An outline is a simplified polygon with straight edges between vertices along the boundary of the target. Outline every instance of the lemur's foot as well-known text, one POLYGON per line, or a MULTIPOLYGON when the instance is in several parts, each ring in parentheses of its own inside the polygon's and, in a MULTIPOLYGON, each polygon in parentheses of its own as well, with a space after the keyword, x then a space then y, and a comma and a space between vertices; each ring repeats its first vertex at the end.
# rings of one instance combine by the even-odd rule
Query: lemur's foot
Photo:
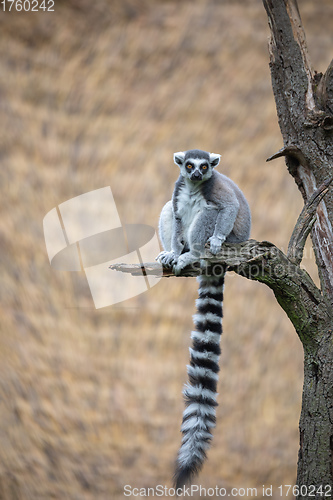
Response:
POLYGON ((179 275, 183 269, 193 263, 198 261, 198 256, 195 256, 189 252, 186 253, 181 255, 180 255, 173 267, 173 271, 175 275, 179 275))
POLYGON ((172 251, 162 251, 156 258, 155 260, 159 261, 163 266, 171 268, 175 263, 177 259, 176 258, 175 253, 172 251))

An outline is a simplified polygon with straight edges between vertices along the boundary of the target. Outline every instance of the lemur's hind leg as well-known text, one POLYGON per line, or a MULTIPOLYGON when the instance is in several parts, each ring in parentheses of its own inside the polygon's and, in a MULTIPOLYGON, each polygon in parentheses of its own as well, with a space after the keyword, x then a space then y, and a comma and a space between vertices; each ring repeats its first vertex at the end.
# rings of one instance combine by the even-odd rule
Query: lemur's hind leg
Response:
POLYGON ((156 260, 160 261, 163 265, 171 267, 174 263, 175 259, 175 255, 171 250, 171 246, 173 226, 173 213, 172 202, 171 200, 166 203, 161 212, 159 222, 159 235, 164 249, 156 258, 156 260))
POLYGON ((172 202, 170 199, 164 206, 161 212, 159 222, 159 234, 164 250, 171 251, 172 230, 173 226, 173 213, 172 202))
POLYGON ((173 269, 175 274, 178 275, 184 267, 188 266, 195 262, 198 262, 205 250, 205 245, 212 235, 213 235, 215 227, 216 215, 217 210, 211 209, 210 211, 197 214, 189 230, 189 246, 190 250, 184 254, 180 255, 173 269))

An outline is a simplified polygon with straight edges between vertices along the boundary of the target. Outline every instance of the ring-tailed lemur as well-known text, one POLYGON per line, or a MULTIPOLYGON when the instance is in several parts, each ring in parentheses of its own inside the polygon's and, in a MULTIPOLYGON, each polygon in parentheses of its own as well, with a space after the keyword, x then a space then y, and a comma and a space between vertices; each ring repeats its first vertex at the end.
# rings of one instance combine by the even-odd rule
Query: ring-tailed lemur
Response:
MULTIPOLYGON (((220 155, 197 150, 174 153, 174 162, 180 167, 180 176, 176 182, 172 198, 163 208, 160 216, 159 231, 164 250, 157 258, 165 266, 172 266, 175 274, 179 274, 183 268, 199 260, 199 255, 203 252, 206 242, 210 243, 211 254, 217 254, 220 250, 223 242, 241 242, 249 239, 251 218, 249 206, 242 192, 232 180, 214 170, 220 160, 220 155)), ((194 317, 195 330, 191 335, 193 343, 190 353, 190 364, 188 368, 189 384, 185 386, 184 393, 186 405, 181 429, 183 436, 174 479, 176 488, 181 487, 200 471, 212 437, 211 430, 215 426, 216 412, 216 392, 219 368, 220 340, 222 329, 222 311, 224 271, 218 276, 201 275, 198 279, 199 285, 199 297, 196 302, 197 312, 194 317)))

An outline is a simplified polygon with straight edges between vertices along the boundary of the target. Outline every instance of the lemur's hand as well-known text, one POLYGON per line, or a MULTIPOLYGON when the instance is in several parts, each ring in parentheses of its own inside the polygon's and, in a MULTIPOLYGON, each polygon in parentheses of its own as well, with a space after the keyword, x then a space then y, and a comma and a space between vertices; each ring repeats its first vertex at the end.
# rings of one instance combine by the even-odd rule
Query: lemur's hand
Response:
POLYGON ((177 258, 174 251, 162 251, 156 258, 155 260, 159 261, 162 265, 166 267, 170 267, 170 268, 174 265, 177 260, 177 258))
POLYGON ((225 237, 214 236, 214 235, 208 239, 208 241, 210 245, 210 252, 214 255, 218 254, 220 252, 222 245, 225 240, 225 237))

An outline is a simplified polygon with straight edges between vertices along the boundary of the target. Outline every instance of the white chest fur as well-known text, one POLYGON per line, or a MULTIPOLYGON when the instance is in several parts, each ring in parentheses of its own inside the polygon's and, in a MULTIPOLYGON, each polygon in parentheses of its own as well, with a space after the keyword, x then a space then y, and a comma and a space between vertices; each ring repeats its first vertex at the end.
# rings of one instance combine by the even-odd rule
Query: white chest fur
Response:
POLYGON ((185 240, 188 240, 188 233, 192 224, 196 217, 198 213, 202 211, 203 208, 207 206, 207 202, 201 193, 200 186, 189 186, 185 184, 180 190, 178 197, 178 213, 181 217, 185 240))

